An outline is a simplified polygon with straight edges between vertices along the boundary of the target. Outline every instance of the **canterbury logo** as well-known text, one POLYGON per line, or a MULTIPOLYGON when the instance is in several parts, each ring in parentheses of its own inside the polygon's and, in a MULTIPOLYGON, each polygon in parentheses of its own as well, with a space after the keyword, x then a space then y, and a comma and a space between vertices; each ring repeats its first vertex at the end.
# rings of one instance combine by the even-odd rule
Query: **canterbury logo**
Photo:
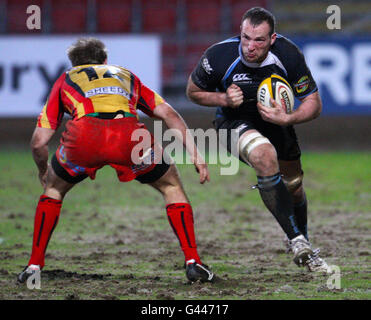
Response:
POLYGON ((205 59, 202 59, 202 66, 207 74, 211 74, 211 73, 213 70, 209 63, 208 59, 207 58, 203 58, 205 59))
POLYGON ((235 132, 238 132, 239 134, 239 132, 249 126, 245 125, 247 124, 242 124, 233 130, 235 130, 235 132))
POLYGON ((248 77, 247 74, 235 74, 232 79, 234 81, 243 81, 250 80, 252 79, 248 77))

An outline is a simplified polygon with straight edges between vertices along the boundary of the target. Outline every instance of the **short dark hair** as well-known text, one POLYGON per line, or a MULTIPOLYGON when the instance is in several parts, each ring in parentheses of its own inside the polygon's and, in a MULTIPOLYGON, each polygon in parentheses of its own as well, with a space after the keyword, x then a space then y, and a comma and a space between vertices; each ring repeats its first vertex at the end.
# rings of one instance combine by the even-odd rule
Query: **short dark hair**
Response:
POLYGON ((98 39, 94 38, 80 38, 73 44, 67 49, 67 54, 73 66, 88 64, 103 64, 107 57, 107 50, 103 42, 98 39))
POLYGON ((242 24, 247 18, 253 26, 255 26, 259 25, 263 22, 265 21, 269 24, 270 28, 270 35, 271 35, 275 32, 275 28, 276 22, 275 18, 271 12, 261 7, 254 7, 245 12, 242 18, 241 23, 242 24))

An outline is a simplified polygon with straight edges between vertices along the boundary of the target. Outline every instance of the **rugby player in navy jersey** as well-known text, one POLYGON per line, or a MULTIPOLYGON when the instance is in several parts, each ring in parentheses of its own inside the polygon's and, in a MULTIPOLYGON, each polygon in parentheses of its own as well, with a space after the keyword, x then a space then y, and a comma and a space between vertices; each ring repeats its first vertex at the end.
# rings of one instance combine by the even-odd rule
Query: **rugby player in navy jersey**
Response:
POLYGON ((227 129, 229 136, 226 148, 231 152, 231 130, 238 133, 237 149, 240 160, 251 166, 256 172, 259 192, 266 207, 273 215, 287 236, 287 246, 294 256, 294 262, 299 266, 306 266, 309 271, 330 272, 329 266, 319 255, 319 249, 313 250, 309 241, 307 227, 307 201, 303 185, 303 172, 300 159, 301 153, 293 125, 310 121, 318 117, 321 113, 322 105, 316 84, 301 52, 293 42, 275 32, 275 18, 267 9, 258 7, 248 10, 242 17, 240 35, 215 44, 206 50, 188 80, 187 91, 188 98, 197 104, 217 108, 214 123, 217 130, 227 129), (267 107, 257 102, 257 89, 262 80, 272 74, 277 74, 285 78, 294 90, 294 94, 301 102, 300 106, 293 112, 289 114, 272 99, 273 107, 267 107))

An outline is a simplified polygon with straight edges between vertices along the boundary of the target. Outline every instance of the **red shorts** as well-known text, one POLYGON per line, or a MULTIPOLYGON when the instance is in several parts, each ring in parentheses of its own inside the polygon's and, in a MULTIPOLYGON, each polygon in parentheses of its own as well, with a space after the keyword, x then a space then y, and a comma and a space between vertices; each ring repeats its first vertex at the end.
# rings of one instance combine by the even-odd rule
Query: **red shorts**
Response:
MULTIPOLYGON (((130 181, 153 170, 159 162, 155 156, 153 136, 148 130, 143 123, 138 122, 136 118, 125 118, 108 120, 90 117, 83 117, 79 119, 67 121, 66 130, 62 133, 61 143, 56 152, 55 157, 51 162, 64 169, 55 172, 60 176, 60 172, 64 170, 63 175, 69 174, 70 179, 88 176, 94 180, 97 170, 108 164, 116 170, 119 180, 123 182, 130 181), (135 141, 134 136, 142 137, 139 141, 135 141)), ((68 177, 62 176, 65 180, 69 181, 68 177)), ((160 159, 162 162, 162 153, 160 159)))

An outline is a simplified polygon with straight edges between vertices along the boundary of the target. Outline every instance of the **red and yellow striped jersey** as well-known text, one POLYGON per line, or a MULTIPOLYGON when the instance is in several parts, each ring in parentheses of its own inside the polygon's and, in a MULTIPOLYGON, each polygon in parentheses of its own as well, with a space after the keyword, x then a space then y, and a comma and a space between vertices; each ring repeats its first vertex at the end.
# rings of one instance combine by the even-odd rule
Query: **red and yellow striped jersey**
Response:
POLYGON ((165 102, 162 97, 141 83, 140 79, 127 69, 119 66, 105 65, 85 65, 77 66, 67 71, 60 76, 55 83, 43 108, 38 118, 37 126, 56 130, 59 126, 62 120, 64 113, 70 114, 74 120, 89 114, 96 113, 110 113, 120 111, 130 114, 138 118, 137 109, 141 110, 148 115, 152 116, 155 107, 165 102))

